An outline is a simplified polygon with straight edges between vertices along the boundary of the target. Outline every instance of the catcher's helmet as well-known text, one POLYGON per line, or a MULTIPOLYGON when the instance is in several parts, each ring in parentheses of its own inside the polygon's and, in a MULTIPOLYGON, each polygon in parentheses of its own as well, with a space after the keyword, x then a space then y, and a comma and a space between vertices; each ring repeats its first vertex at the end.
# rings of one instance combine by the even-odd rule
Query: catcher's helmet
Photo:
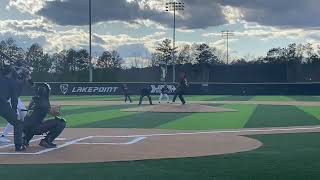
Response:
POLYGON ((51 88, 49 84, 45 83, 39 83, 41 84, 37 84, 36 89, 36 95, 40 97, 42 97, 49 98, 51 90, 51 88))
POLYGON ((4 65, 1 70, 1 74, 4 76, 8 75, 9 74, 14 72, 14 68, 10 65, 4 65))
POLYGON ((23 67, 19 67, 15 66, 14 68, 17 75, 17 79, 23 80, 27 80, 31 79, 31 71, 27 68, 23 67))

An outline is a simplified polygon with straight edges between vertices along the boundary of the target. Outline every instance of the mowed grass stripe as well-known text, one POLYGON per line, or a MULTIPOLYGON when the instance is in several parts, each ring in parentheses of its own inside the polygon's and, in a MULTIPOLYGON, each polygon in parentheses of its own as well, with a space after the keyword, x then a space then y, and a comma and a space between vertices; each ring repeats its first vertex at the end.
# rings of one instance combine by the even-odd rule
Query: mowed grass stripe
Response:
POLYGON ((308 101, 313 102, 320 101, 320 97, 318 96, 290 96, 291 98, 297 101, 308 101))
POLYGON ((67 126, 70 127, 79 127, 85 124, 93 123, 95 122, 104 120, 108 120, 120 117, 129 116, 133 114, 135 114, 135 112, 123 112, 118 109, 114 110, 104 111, 99 111, 83 113, 75 114, 64 116, 62 117, 65 118, 67 121, 67 126))
POLYGON ((245 126, 247 128, 251 128, 272 127, 284 127, 297 126, 316 125, 320 124, 320 121, 318 120, 313 116, 294 106, 282 106, 262 105, 258 105, 258 106, 248 122, 245 126))
POLYGON ((1 117, 0 118, 0 127, 2 127, 6 126, 7 122, 6 120, 1 117))
POLYGON ((306 113, 310 114, 311 115, 317 119, 320 120, 320 107, 313 107, 303 106, 299 106, 297 107, 306 113))
POLYGON ((176 120, 176 119, 184 117, 190 115, 190 113, 154 113, 148 112, 146 113, 138 113, 132 114, 127 116, 115 117, 111 119, 106 119, 99 121, 94 122, 92 123, 84 124, 78 127, 97 128, 154 128, 166 123, 176 120))
POLYGON ((288 96, 256 96, 254 97, 250 100, 255 101, 293 101, 295 100, 288 96))
POLYGON ((188 116, 180 118, 176 120, 162 125, 156 128, 168 129, 191 130, 201 130, 218 129, 241 128, 243 128, 246 123, 255 109, 257 105, 225 105, 222 107, 238 110, 238 112, 229 112, 207 113, 194 113, 188 116))
POLYGON ((110 105, 106 106, 76 106, 76 108, 72 109, 65 109, 65 107, 62 108, 62 115, 66 116, 67 115, 77 114, 90 112, 105 111, 120 109, 125 109, 127 108, 137 106, 135 105, 110 105))
POLYGON ((251 100, 254 96, 221 96, 223 97, 218 97, 210 99, 213 101, 247 101, 251 100))
POLYGON ((223 96, 207 95, 203 95, 199 96, 193 95, 186 95, 185 98, 188 102, 188 100, 191 101, 210 101, 215 98, 220 98, 225 97, 227 96, 223 96))

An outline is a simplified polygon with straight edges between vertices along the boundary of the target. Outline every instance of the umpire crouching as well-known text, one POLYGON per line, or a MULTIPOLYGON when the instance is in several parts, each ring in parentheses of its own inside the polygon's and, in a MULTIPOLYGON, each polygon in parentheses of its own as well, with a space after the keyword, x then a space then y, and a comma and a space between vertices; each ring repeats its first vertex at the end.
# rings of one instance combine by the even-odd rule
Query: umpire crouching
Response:
POLYGON ((51 89, 48 83, 42 83, 37 85, 36 90, 36 95, 32 99, 30 103, 28 113, 24 121, 24 131, 25 135, 24 140, 25 145, 28 146, 30 141, 34 135, 39 135, 46 134, 46 138, 42 139, 39 145, 46 148, 55 148, 57 145, 52 142, 62 133, 62 132, 66 126, 66 123, 64 119, 57 117, 60 114, 57 112, 54 113, 50 104, 49 98, 51 89), (44 120, 49 113, 54 116, 56 116, 55 118, 44 121, 44 120))
POLYGON ((7 66, 2 69, 1 68, 0 83, 0 116, 7 120, 10 124, 14 126, 14 138, 15 150, 18 151, 23 151, 27 150, 23 143, 22 133, 23 131, 23 125, 21 121, 17 119, 17 108, 18 100, 17 93, 16 80, 13 79, 14 69, 9 66, 7 66), (11 102, 11 107, 9 102, 9 98, 11 102))

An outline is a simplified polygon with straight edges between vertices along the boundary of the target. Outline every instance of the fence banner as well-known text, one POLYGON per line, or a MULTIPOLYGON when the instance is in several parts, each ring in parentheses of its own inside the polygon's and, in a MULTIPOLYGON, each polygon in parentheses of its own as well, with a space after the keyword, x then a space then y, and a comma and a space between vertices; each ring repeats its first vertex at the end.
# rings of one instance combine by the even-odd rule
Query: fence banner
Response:
MULTIPOLYGON (((187 89, 186 94, 193 95, 320 95, 320 83, 191 83, 187 89)), ((54 95, 123 95, 122 87, 122 83, 49 83, 52 90, 51 94, 54 95)), ((160 94, 160 89, 165 85, 162 83, 126 83, 129 89, 129 93, 133 95, 139 95, 142 88, 147 87, 151 88, 151 93, 155 95, 156 94, 160 94)), ((171 95, 175 92, 178 84, 168 84, 171 95)), ((30 87, 24 90, 23 95, 33 95, 33 91, 30 87)))

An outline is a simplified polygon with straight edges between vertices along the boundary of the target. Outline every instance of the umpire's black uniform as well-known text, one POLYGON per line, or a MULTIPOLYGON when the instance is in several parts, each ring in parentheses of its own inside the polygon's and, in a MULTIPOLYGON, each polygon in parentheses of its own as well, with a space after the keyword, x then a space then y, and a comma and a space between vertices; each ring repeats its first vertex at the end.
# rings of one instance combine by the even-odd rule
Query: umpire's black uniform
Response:
POLYGON ((40 84, 37 88, 37 95, 33 97, 31 102, 29 106, 29 110, 27 115, 25 118, 24 122, 25 144, 28 146, 29 141, 33 138, 34 135, 41 135, 47 132, 47 136, 39 144, 47 148, 53 148, 57 146, 52 143, 62 132, 65 128, 66 124, 65 120, 57 117, 44 121, 51 108, 49 100, 50 87, 44 87, 48 84, 40 84))
POLYGON ((140 106, 142 103, 142 101, 145 95, 146 97, 147 95, 150 105, 152 105, 151 92, 151 88, 148 87, 146 88, 141 89, 141 93, 139 103, 140 106))
POLYGON ((181 78, 181 79, 177 88, 175 94, 173 98, 173 102, 175 102, 177 97, 178 96, 182 103, 183 104, 187 103, 186 102, 183 96, 184 95, 188 85, 187 82, 186 78, 185 77, 181 78))
POLYGON ((123 83, 122 88, 125 98, 125 102, 126 104, 127 100, 131 101, 129 102, 132 103, 131 96, 130 98, 129 90, 126 84, 124 84, 123 83))
POLYGON ((10 124, 14 126, 14 142, 16 150, 17 151, 21 151, 25 150, 25 147, 23 147, 23 141, 22 136, 23 126, 22 122, 17 119, 17 106, 18 102, 17 91, 17 87, 16 80, 12 79, 9 79, 6 75, 13 72, 3 72, 0 76, 0 116, 7 120, 10 124), (11 101, 11 107, 9 101, 8 103, 9 98, 11 101))

